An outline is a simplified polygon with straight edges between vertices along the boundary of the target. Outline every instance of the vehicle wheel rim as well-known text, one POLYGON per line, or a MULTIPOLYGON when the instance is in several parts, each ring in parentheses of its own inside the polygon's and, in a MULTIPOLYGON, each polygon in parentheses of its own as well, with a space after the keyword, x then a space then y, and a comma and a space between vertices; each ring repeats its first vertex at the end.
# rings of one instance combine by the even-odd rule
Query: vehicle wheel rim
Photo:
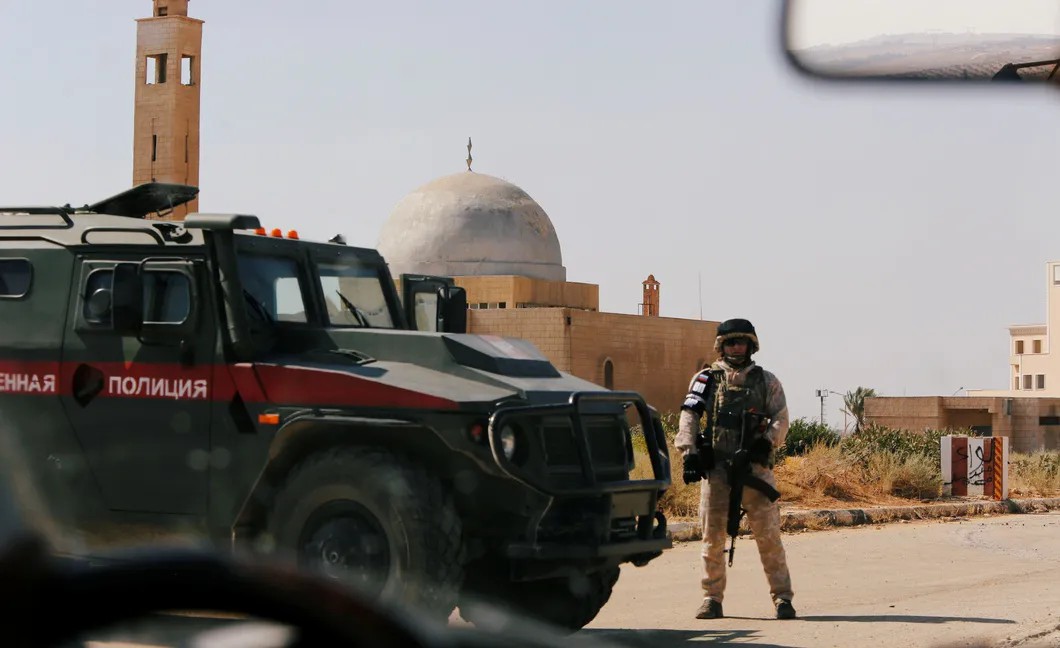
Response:
POLYGON ((388 538, 379 519, 364 507, 354 502, 342 502, 328 505, 317 511, 306 524, 300 545, 300 561, 305 566, 318 570, 328 577, 341 581, 372 595, 380 594, 386 583, 391 567, 391 553, 388 538))

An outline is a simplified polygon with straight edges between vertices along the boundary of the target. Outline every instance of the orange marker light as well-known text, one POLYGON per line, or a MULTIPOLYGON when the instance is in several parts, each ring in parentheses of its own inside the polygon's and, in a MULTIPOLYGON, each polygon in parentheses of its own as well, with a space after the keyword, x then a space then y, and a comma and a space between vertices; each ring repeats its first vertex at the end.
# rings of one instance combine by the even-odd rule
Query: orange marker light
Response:
POLYGON ((278 228, 274 228, 269 234, 273 237, 282 237, 282 231, 278 228))
POLYGON ((287 237, 290 239, 298 239, 299 237, 297 231, 293 230, 291 230, 287 233, 287 237))
POLYGON ((259 227, 254 230, 257 235, 262 235, 262 236, 266 235, 266 229, 262 227, 259 227))
POLYGON ((279 415, 274 413, 268 413, 266 414, 261 414, 258 418, 259 424, 266 425, 278 425, 280 421, 279 415))

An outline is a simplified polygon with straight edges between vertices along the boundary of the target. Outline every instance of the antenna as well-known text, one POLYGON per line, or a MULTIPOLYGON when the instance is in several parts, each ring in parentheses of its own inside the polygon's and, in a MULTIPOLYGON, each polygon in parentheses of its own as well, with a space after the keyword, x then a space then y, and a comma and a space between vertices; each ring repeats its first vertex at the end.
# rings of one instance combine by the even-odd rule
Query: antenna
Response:
POLYGON ((699 316, 700 320, 703 320, 702 290, 701 270, 698 274, 699 286, 699 316))

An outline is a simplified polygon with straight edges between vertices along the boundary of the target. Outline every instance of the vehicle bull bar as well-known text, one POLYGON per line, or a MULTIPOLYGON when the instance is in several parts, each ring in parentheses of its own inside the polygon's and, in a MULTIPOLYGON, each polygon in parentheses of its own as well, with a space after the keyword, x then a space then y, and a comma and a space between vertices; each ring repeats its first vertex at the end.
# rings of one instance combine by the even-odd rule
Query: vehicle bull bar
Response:
MULTIPOLYGON (((637 392, 602 391, 598 392, 574 392, 566 403, 508 406, 498 409, 490 418, 488 430, 490 449, 497 464, 506 474, 538 492, 550 496, 572 496, 654 490, 661 491, 671 486, 670 466, 661 419, 637 392), (635 406, 641 422, 653 472, 654 479, 599 482, 594 469, 589 440, 582 423, 582 417, 592 413, 585 411, 595 405, 617 403, 635 406), (519 419, 542 417, 567 417, 571 422, 570 430, 580 460, 583 486, 558 488, 548 483, 547 479, 527 471, 505 456, 500 432, 508 426, 516 426, 519 419)), ((543 444, 543 439, 538 435, 527 434, 528 438, 543 444)))

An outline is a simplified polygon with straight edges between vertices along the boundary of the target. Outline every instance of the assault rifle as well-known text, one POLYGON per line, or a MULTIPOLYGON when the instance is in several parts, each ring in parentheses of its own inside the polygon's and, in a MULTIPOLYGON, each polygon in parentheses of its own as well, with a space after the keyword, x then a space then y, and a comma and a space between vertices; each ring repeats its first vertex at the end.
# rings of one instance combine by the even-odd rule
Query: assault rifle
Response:
POLYGON ((742 412, 739 444, 733 458, 727 463, 727 479, 730 489, 727 522, 727 533, 731 539, 728 561, 730 567, 733 563, 733 557, 741 519, 745 512, 742 506, 744 487, 748 486, 757 490, 774 502, 780 497, 779 492, 763 480, 751 474, 751 461, 750 448, 754 439, 772 422, 768 416, 758 413, 752 409, 742 412))

